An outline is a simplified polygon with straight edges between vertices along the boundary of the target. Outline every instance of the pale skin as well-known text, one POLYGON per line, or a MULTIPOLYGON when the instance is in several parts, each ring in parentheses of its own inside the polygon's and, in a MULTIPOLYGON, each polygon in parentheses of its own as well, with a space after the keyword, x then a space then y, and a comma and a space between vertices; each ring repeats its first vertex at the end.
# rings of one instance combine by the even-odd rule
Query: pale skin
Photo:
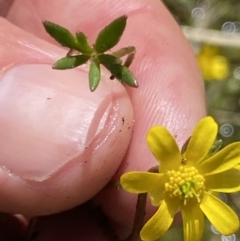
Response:
MULTIPOLYGON (((148 130, 152 125, 165 125, 175 136, 180 147, 189 136, 195 124, 206 114, 205 110, 203 82, 193 54, 179 27, 159 0, 130 1, 82 0, 74 1, 64 0, 40 1, 23 0, 9 1, 0 1, 4 17, 0 19, 0 57, 1 78, 0 85, 0 132, 2 136, 0 143, 0 165, 5 168, 0 173, 0 210, 4 212, 24 214, 24 217, 54 214, 54 216, 39 218, 37 228, 39 235, 33 240, 75 240, 80 237, 84 240, 107 240, 94 215, 85 206, 60 214, 55 214, 80 205, 90 199, 99 206, 111 223, 120 238, 126 237, 131 227, 135 209, 136 196, 128 194, 123 190, 103 187, 113 178, 115 182, 123 172, 134 170, 147 170, 156 163, 146 144, 145 137, 148 130), (122 47, 132 45, 136 46, 136 56, 130 68, 138 80, 139 89, 125 88, 115 80, 109 80, 110 75, 107 71, 103 71, 102 81, 98 90, 92 94, 89 90, 87 80, 87 66, 80 67, 79 71, 63 72, 51 69, 51 65, 66 54, 66 50, 61 47, 45 33, 41 21, 48 20, 64 26, 73 32, 80 30, 86 33, 91 43, 101 29, 115 18, 124 14, 128 15, 127 28, 115 51, 122 47), (102 116, 106 116, 105 123, 101 122, 102 116), (95 128, 100 122, 99 129, 95 128), (134 131, 132 135, 133 123, 134 131)), ((22 226, 14 223, 15 227, 26 228, 28 219, 21 219, 22 226)), ((154 210, 149 206, 148 217, 154 210)))

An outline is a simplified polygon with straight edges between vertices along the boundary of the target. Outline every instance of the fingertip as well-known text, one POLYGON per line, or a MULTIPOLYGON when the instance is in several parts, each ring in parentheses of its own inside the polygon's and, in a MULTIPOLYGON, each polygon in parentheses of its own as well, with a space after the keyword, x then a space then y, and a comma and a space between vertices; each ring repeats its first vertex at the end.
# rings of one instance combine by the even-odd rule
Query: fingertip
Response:
POLYGON ((126 151, 131 137, 133 125, 133 111, 131 102, 123 86, 118 81, 109 79, 109 75, 103 71, 101 81, 94 93, 90 92, 88 84, 87 65, 76 70, 60 71, 51 69, 50 59, 55 60, 63 51, 13 26, 2 19, 3 25, 3 35, 1 47, 4 51, 0 66, 3 70, 0 83, 0 110, 0 128, 1 132, 0 163, 1 168, 0 181, 4 187, 1 190, 0 210, 7 212, 22 213, 30 215, 40 215, 58 212, 78 205, 94 196, 110 179, 116 171, 126 151), (11 39, 11 48, 5 52, 11 34, 17 37, 11 39), (13 32, 9 33, 6 29, 12 27, 13 32), (18 41, 18 35, 23 41, 18 41), (24 54, 25 60, 21 59, 24 54))

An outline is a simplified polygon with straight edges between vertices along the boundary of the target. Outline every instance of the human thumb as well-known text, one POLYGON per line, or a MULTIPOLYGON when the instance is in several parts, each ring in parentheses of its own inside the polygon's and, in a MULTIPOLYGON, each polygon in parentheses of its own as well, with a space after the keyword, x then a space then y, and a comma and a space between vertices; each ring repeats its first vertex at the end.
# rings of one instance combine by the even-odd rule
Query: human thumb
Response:
POLYGON ((120 83, 109 79, 109 74, 103 72, 99 87, 94 93, 90 92, 88 84, 88 65, 77 69, 64 71, 51 70, 51 64, 66 53, 63 50, 35 37, 12 25, 4 19, 0 19, 1 30, 0 37, 1 44, 0 49, 1 55, 0 64, 1 70, 0 93, 0 181, 1 185, 0 194, 0 211, 36 215, 40 215, 58 212, 80 204, 92 197, 109 181, 119 166, 128 146, 132 132, 133 112, 131 103, 124 89, 120 83))

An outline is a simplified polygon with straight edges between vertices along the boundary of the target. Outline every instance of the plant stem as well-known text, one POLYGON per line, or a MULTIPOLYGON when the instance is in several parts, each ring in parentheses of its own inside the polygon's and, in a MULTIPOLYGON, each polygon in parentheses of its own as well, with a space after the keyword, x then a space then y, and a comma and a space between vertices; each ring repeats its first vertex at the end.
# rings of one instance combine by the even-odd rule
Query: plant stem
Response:
MULTIPOLYGON (((134 219, 134 224, 132 230, 130 234, 124 241, 135 241, 140 240, 139 235, 142 228, 144 224, 144 220, 146 212, 147 194, 148 193, 141 193, 143 194, 139 194, 138 197, 136 207, 136 211, 134 219)), ((148 172, 151 172, 158 173, 158 166, 156 166, 149 169, 148 172)))
POLYGON ((119 50, 112 53, 112 55, 113 55, 119 58, 119 59, 127 55, 127 57, 124 63, 124 66, 129 67, 131 64, 135 56, 136 51, 135 47, 131 46, 127 46, 129 47, 125 47, 119 50))
POLYGON ((124 241, 135 241, 139 239, 139 235, 140 231, 142 228, 144 223, 144 219, 146 212, 146 205, 147 193, 142 193, 144 194, 139 194, 138 197, 137 201, 136 210, 134 221, 134 224, 132 230, 130 234, 124 241))

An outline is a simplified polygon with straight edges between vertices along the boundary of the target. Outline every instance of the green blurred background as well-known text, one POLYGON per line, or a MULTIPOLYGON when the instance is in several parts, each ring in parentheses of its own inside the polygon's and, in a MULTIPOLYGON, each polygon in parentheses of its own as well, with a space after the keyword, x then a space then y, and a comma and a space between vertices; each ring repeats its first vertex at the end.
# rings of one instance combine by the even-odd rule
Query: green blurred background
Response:
POLYGON ((171 12, 181 27, 184 33, 188 39, 192 47, 197 59, 205 81, 206 97, 206 101, 208 110, 208 114, 213 116, 219 124, 219 138, 223 140, 223 146, 234 141, 240 140, 240 0, 179 0, 175 1, 171 0, 164 0, 164 2, 171 12))
MULTIPOLYGON (((235 141, 240 141, 240 0, 165 0, 163 1, 179 24, 192 47, 195 54, 205 82, 205 89, 208 114, 214 117, 219 125, 219 139, 223 139, 223 146, 235 141)), ((202 241, 208 240, 215 241, 233 241, 240 240, 240 231, 230 236, 223 236, 207 221, 206 226, 202 241)), ((240 215, 240 193, 230 194, 232 195, 221 194, 221 198, 229 205, 240 215)), ((183 240, 181 227, 176 227, 171 229, 164 237, 159 240, 163 241, 179 241, 183 240)))

